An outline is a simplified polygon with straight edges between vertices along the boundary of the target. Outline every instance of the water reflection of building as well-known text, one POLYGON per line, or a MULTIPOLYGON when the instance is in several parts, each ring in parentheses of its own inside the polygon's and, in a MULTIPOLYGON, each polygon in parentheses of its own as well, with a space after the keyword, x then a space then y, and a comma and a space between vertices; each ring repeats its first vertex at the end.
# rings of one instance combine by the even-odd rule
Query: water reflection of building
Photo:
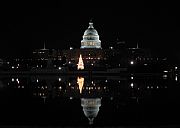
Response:
POLYGON ((131 101, 134 103, 141 103, 142 99, 151 98, 154 96, 161 94, 164 99, 167 99, 168 88, 173 89, 179 88, 179 78, 171 79, 168 76, 165 80, 162 75, 157 78, 157 76, 151 77, 150 76, 146 77, 141 77, 133 75, 123 78, 117 77, 117 79, 108 78, 104 77, 100 78, 90 79, 87 77, 80 79, 84 77, 79 77, 79 82, 77 77, 68 77, 50 76, 52 77, 46 76, 39 76, 25 77, 13 76, 10 78, 4 78, 1 80, 3 84, 3 89, 9 89, 8 93, 13 93, 17 96, 22 97, 24 93, 28 93, 29 96, 39 100, 35 100, 43 103, 55 102, 59 101, 64 98, 66 100, 63 102, 72 101, 76 99, 81 99, 82 110, 87 118, 89 118, 89 123, 92 124, 94 119, 95 119, 100 111, 101 101, 103 101, 102 104, 103 104, 106 98, 109 101, 121 105, 121 103, 125 104, 131 101))
POLYGON ((80 94, 82 94, 82 91, 84 83, 84 77, 78 77, 77 80, 77 82, 79 86, 80 94))
POLYGON ((9 78, 3 78, 2 82, 9 88, 14 88, 21 89, 32 88, 33 90, 34 95, 38 96, 42 96, 46 95, 48 97, 50 96, 51 98, 60 97, 67 97, 80 98, 84 97, 88 98, 99 97, 103 97, 118 96, 119 93, 124 94, 128 93, 129 90, 136 90, 136 92, 144 91, 147 90, 147 91, 164 89, 168 88, 169 85, 177 85, 179 82, 179 75, 177 75, 172 78, 172 77, 167 75, 166 78, 164 75, 156 76, 144 76, 144 77, 132 75, 127 77, 122 78, 116 77, 118 78, 105 77, 93 79, 89 79, 88 77, 74 77, 68 78, 70 77, 48 76, 33 76, 29 78, 25 77, 13 76, 9 78))
MULTIPOLYGON (((88 118, 89 122, 90 125, 94 124, 93 123, 94 118, 98 115, 99 109, 99 108, 101 105, 101 98, 95 97, 97 96, 93 97, 92 96, 90 93, 89 95, 85 95, 87 96, 83 95, 81 97, 81 105, 83 108, 84 115, 88 118)), ((82 90, 84 83, 84 77, 78 77, 77 80, 77 82, 79 86, 80 94, 82 94, 82 90)))
POLYGON ((175 86, 179 84, 179 75, 174 76, 173 78, 170 76, 164 77, 164 75, 160 76, 144 76, 144 77, 132 75, 127 77, 121 78, 117 77, 116 79, 114 78, 108 77, 110 78, 105 77, 93 79, 89 79, 88 77, 71 77, 47 76, 33 76, 29 78, 30 77, 20 77, 15 75, 9 78, 3 77, 2 82, 8 88, 24 89, 31 88, 33 91, 32 95, 37 96, 41 96, 39 97, 46 96, 48 100, 48 98, 68 97, 70 99, 76 98, 80 98, 109 97, 115 97, 120 95, 118 94, 125 95, 130 94, 133 96, 132 97, 141 93, 142 93, 141 96, 145 95, 146 91, 150 92, 156 90, 166 89, 167 88, 171 85, 171 86, 175 86))
POLYGON ((104 94, 107 93, 107 89, 103 83, 102 84, 100 80, 89 80, 85 81, 83 77, 79 77, 75 78, 74 77, 69 79, 64 77, 57 77, 59 76, 53 77, 55 76, 51 77, 50 76, 44 77, 36 76, 31 78, 31 83, 33 86, 33 95, 36 96, 43 98, 43 97, 47 99, 50 98, 55 98, 66 97, 70 99, 85 97, 90 98, 98 96, 99 97, 104 94))
POLYGON ((88 119, 89 120, 89 124, 93 124, 93 121, 94 119, 97 115, 99 111, 99 107, 101 106, 101 98, 97 98, 101 96, 99 95, 94 95, 100 93, 102 96, 102 89, 106 89, 103 87, 99 87, 96 85, 94 84, 97 82, 85 82, 85 81, 84 77, 77 77, 77 81, 75 80, 71 81, 59 78, 55 78, 54 80, 46 78, 37 77, 33 77, 32 79, 33 91, 33 95, 39 97, 41 97, 43 102, 46 103, 49 98, 68 97, 70 101, 71 100, 75 98, 80 98, 81 100, 81 106, 83 107, 83 111, 85 115, 88 119), (89 83, 88 86, 85 84, 89 83), (98 92, 94 94, 93 92, 98 92), (85 92, 89 91, 88 92, 88 93, 85 92), (97 86, 97 90, 96 88, 97 86))
POLYGON ((83 111, 85 115, 88 119, 89 120, 89 124, 92 125, 93 123, 94 118, 98 115, 99 109, 99 108, 101 105, 101 98, 81 98, 81 106, 83 107, 83 111))

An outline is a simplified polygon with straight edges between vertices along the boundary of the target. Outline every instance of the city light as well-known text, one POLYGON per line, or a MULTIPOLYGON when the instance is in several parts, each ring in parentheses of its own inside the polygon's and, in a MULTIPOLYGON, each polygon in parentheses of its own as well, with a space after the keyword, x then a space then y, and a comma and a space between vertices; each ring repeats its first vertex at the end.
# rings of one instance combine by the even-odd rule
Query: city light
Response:
POLYGON ((79 60, 77 66, 78 64, 77 69, 79 70, 83 70, 84 68, 84 64, 82 59, 82 55, 80 54, 79 60))
POLYGON ((110 49, 112 50, 113 48, 111 45, 110 49))
POLYGON ((19 85, 19 79, 17 78, 16 80, 19 85))
POLYGON ((133 89, 134 85, 132 82, 130 85, 133 89))
POLYGON ((73 50, 73 47, 70 47, 70 50, 73 50))
POLYGON ((133 65, 134 63, 134 61, 130 61, 130 64, 133 65))
MULTIPOLYGON (((77 80, 77 82, 79 86, 80 93, 82 93, 82 89, 84 84, 84 77, 78 77, 77 80)), ((92 82, 93 84, 93 81, 92 82)))
POLYGON ((177 67, 174 68, 177 70, 177 67))
POLYGON ((178 81, 178 76, 176 74, 175 79, 175 81, 178 81))
POLYGON ((14 82, 14 78, 12 78, 12 82, 14 82))
POLYGON ((166 73, 165 75, 164 73, 163 78, 165 78, 166 80, 167 76, 166 73))

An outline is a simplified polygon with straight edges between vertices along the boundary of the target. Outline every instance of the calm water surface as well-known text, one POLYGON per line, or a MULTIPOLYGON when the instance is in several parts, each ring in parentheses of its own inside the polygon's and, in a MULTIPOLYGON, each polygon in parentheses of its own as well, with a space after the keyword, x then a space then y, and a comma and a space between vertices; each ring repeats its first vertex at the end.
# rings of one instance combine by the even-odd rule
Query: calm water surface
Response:
POLYGON ((0 121, 0 125, 21 125, 44 126, 112 126, 156 125, 180 125, 180 118, 178 118, 180 114, 180 85, 178 75, 177 77, 155 76, 138 76, 134 75, 128 76, 96 76, 92 77, 84 76, 49 76, 45 75, 37 76, 22 76, 15 75, 11 76, 0 76, 0 104, 1 108, 0 121))

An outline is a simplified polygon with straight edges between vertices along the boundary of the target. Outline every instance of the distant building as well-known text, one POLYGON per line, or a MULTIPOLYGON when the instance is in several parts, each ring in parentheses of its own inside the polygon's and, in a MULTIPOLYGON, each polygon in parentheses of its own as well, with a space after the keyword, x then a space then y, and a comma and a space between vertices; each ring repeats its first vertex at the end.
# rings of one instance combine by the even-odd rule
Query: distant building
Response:
POLYGON ((34 68, 55 68, 55 69, 60 67, 61 66, 66 62, 64 57, 62 55, 62 51, 57 50, 53 49, 46 49, 45 44, 44 42, 44 48, 42 49, 37 49, 33 51, 32 66, 34 68))
POLYGON ((50 50, 45 48, 45 42, 44 44, 44 48, 42 49, 37 49, 34 51, 33 52, 33 58, 36 59, 47 60, 48 59, 50 54, 50 50))

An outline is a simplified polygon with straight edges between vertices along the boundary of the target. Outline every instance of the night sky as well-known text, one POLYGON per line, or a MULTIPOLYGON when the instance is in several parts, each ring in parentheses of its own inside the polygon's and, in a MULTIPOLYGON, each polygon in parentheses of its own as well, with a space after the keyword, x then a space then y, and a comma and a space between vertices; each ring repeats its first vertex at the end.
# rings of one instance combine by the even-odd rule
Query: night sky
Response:
POLYGON ((11 3, 1 3, 0 18, 1 22, 0 27, 1 34, 0 35, 0 58, 8 56, 18 56, 22 57, 31 56, 33 49, 43 48, 43 43, 46 42, 46 47, 52 49, 66 49, 70 46, 77 48, 79 48, 83 33, 87 29, 89 20, 92 19, 96 30, 98 31, 103 48, 113 45, 116 42, 117 38, 121 41, 125 41, 128 47, 135 47, 138 41, 140 47, 148 48, 158 55, 166 56, 172 59, 180 60, 180 51, 178 47, 179 43, 179 36, 178 19, 179 15, 177 5, 177 3, 151 3, 139 1, 130 2, 108 3, 98 3, 95 1, 83 1, 78 3, 70 1, 62 2, 55 1, 47 2, 16 2, 11 3))

